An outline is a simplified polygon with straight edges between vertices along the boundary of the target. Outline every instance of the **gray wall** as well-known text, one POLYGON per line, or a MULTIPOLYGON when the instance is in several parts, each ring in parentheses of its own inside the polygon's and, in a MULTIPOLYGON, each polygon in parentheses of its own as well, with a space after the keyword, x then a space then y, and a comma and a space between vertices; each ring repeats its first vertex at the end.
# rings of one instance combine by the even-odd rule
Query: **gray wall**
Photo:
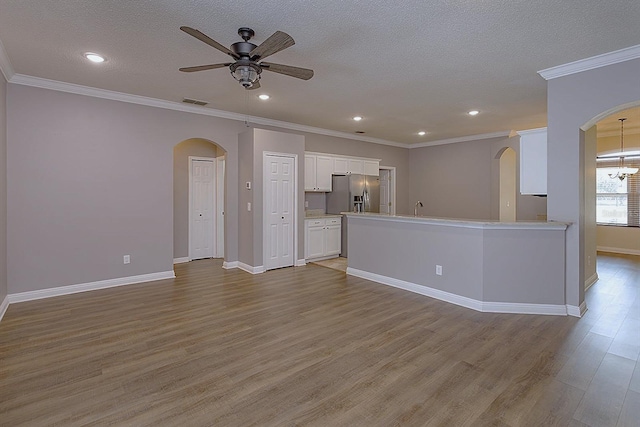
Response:
POLYGON ((181 258, 189 256, 189 156, 206 157, 217 157, 225 153, 221 149, 219 154, 216 145, 209 141, 197 138, 193 138, 181 142, 174 147, 173 156, 173 209, 174 215, 173 220, 174 258, 181 258))
POLYGON ((253 140, 253 129, 247 129, 238 136, 238 155, 239 159, 238 172, 239 179, 237 189, 239 204, 238 218, 239 226, 239 261, 250 266, 255 266, 253 247, 254 242, 253 209, 250 213, 247 209, 248 202, 254 204, 254 194, 257 187, 253 186, 251 190, 245 189, 245 182, 254 182, 254 163, 253 140))
POLYGON ((183 140, 198 137, 214 141, 227 152, 225 251, 228 261, 237 261, 237 136, 243 126, 239 122, 17 85, 8 84, 8 120, 7 169, 7 249, 8 293, 14 293, 173 270, 173 147, 183 140), (131 264, 123 265, 123 254, 131 254, 131 264))
POLYGON ((549 80, 548 89, 548 219, 574 223, 567 230, 566 265, 566 303, 578 307, 584 300, 585 260, 585 143, 584 132, 602 118, 615 112, 636 105, 640 105, 640 58, 628 61, 549 80))
MULTIPOLYGON (((515 150, 517 160, 519 156, 519 137, 510 138, 505 137, 410 149, 410 208, 412 214, 414 203, 418 200, 423 202, 425 208, 420 208, 420 214, 427 216, 454 218, 485 219, 499 220, 500 184, 500 154, 507 146, 515 150)), ((516 182, 517 194, 516 199, 518 220, 536 220, 537 216, 546 214, 546 199, 533 196, 523 196, 519 194, 519 161, 516 168, 516 182)))
POLYGON ((466 297, 477 301, 564 305, 564 229, 548 230, 534 227, 518 229, 469 228, 463 222, 459 227, 452 223, 441 225, 424 222, 349 216, 349 267, 367 272, 466 297), (443 266, 442 275, 435 275, 435 265, 443 266))
POLYGON ((596 217, 596 172, 597 140, 597 131, 596 126, 592 126, 585 134, 585 206, 584 210, 585 226, 585 251, 584 255, 585 275, 586 282, 596 274, 597 256, 597 240, 596 217))
POLYGON ((296 194, 298 222, 297 235, 297 246, 298 252, 294 261, 304 259, 304 165, 305 137, 299 134, 285 133, 262 129, 254 129, 254 178, 256 187, 263 190, 259 192, 254 192, 255 212, 260 214, 254 216, 254 236, 255 240, 254 255, 256 261, 263 265, 263 212, 264 208, 263 155, 266 152, 292 154, 297 156, 297 163, 296 168, 298 185, 296 194))
POLYGON ((0 305, 8 294, 7 281, 7 196, 7 175, 6 171, 7 167, 7 158, 6 154, 7 148, 6 104, 6 97, 7 83, 3 76, 0 72, 0 305))
POLYGON ((306 133, 302 133, 305 138, 305 150, 308 151, 350 156, 356 156, 381 159, 380 165, 387 166, 396 167, 396 214, 407 214, 413 212, 413 202, 409 199, 410 173, 409 158, 413 151, 403 148, 346 139, 315 134, 306 133))

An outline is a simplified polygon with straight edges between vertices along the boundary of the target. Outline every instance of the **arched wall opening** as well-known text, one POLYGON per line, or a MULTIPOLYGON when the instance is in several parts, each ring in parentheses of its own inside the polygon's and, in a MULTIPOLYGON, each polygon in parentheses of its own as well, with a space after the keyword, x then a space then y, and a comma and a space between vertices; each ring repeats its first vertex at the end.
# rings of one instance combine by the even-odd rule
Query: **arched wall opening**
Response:
POLYGON ((569 314, 579 316, 587 310, 584 295, 589 257, 595 256, 595 249, 587 245, 588 228, 595 228, 595 222, 585 217, 589 189, 585 187, 587 174, 595 170, 595 156, 589 155, 589 151, 595 154, 595 133, 592 128, 595 123, 611 114, 640 104, 640 58, 637 58, 548 80, 548 150, 547 154, 548 178, 548 220, 570 223, 566 235, 565 258, 565 301, 569 314))
POLYGON ((597 133, 597 140, 596 154, 600 160, 596 161, 597 178, 596 193, 602 195, 596 197, 597 215, 595 240, 598 250, 623 254, 640 255, 640 220, 639 215, 640 205, 640 172, 622 179, 608 177, 607 168, 616 167, 619 163, 619 159, 615 157, 611 160, 607 160, 607 156, 614 156, 621 151, 622 138, 624 142, 624 152, 630 154, 625 157, 625 166, 640 167, 640 105, 616 111, 596 123, 597 133), (625 118, 623 136, 619 118, 625 118), (604 195, 615 191, 619 196, 609 197, 604 195), (619 222, 621 225, 606 224, 610 222, 619 222))
MULTIPOLYGON (((189 237, 190 229, 190 219, 189 215, 190 197, 189 191, 190 185, 190 158, 214 159, 219 161, 225 157, 226 151, 214 142, 203 138, 189 138, 175 145, 173 149, 173 246, 174 262, 184 262, 190 259, 189 237)), ((224 205, 222 207, 217 203, 216 211, 224 211, 224 205)), ((214 220, 216 224, 224 225, 224 219, 220 221, 214 220)), ((216 176, 225 179, 225 175, 218 172, 216 176)), ((216 236, 225 236, 229 234, 216 232, 216 236)), ((216 189, 214 185, 214 196, 217 200, 216 189)), ((224 197, 219 201, 224 203, 224 197)), ((222 187, 226 186, 223 181, 222 187)))
POLYGON ((500 152, 499 162, 500 174, 499 193, 500 203, 499 216, 499 220, 505 222, 516 222, 516 206, 517 201, 516 176, 516 153, 511 147, 507 147, 500 152))

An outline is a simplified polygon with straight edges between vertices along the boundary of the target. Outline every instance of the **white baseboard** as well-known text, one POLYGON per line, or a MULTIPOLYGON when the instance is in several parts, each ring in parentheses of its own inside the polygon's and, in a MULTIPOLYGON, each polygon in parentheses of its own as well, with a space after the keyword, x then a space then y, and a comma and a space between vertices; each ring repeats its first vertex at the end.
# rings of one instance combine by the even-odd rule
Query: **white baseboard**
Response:
POLYGON ((296 261, 295 264, 296 267, 305 266, 306 264, 306 260, 304 259, 300 259, 296 261))
POLYGON ((597 251, 604 252, 623 254, 630 255, 640 255, 640 250, 624 248, 607 247, 603 246, 597 246, 597 251))
POLYGON ((329 256, 319 257, 310 259, 307 261, 312 262, 321 261, 330 259, 339 258, 339 255, 331 255, 329 256))
POLYGON ((258 274, 266 272, 264 266, 258 266, 254 267, 244 263, 240 262, 237 263, 237 268, 252 274, 258 274))
POLYGON ((567 309, 565 305, 542 304, 513 303, 497 302, 486 302, 473 299, 459 295, 417 284, 348 267, 347 274, 409 291, 482 312, 525 314, 558 315, 567 316, 567 309))
POLYGON ((177 264, 189 262, 190 261, 189 257, 182 257, 178 258, 174 258, 173 263, 173 264, 177 264))
POLYGON ((225 269, 231 269, 238 268, 238 261, 230 261, 232 262, 223 261, 223 265, 222 268, 225 269))
POLYGON ((173 270, 168 271, 118 278, 87 283, 64 286, 40 290, 17 293, 8 295, 9 303, 13 303, 22 302, 70 294, 108 288, 159 280, 175 278, 175 272, 173 270))
POLYGON ((1 321, 8 308, 9 304, 9 297, 7 294, 0 305, 0 321, 1 321))
POLYGON ((585 281, 585 291, 587 291, 591 286, 597 282, 599 278, 597 272, 595 273, 585 281))
POLYGON ((581 317, 585 314, 587 310, 587 306, 585 301, 584 301, 578 306, 566 305, 567 313, 570 316, 577 317, 581 317))

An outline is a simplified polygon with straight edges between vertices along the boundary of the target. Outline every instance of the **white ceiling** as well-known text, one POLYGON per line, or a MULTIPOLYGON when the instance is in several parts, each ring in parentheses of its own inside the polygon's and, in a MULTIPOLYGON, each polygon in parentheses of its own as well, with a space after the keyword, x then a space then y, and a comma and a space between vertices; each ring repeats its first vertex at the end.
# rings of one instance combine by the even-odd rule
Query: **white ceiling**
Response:
POLYGON ((55 0, 0 0, 0 38, 14 73, 177 102, 187 97, 210 102, 207 107, 343 132, 365 131, 365 136, 407 144, 546 126, 546 82, 536 71, 639 44, 640 38, 640 0, 593 0, 571 1, 545 0, 406 0, 402 2, 337 0, 314 1, 270 0, 246 2, 235 0, 55 0), (191 73, 180 73, 177 68, 228 61, 229 57, 180 31, 182 25, 197 28, 225 46, 240 40, 236 30, 245 25, 255 30, 254 43, 259 44, 278 29, 293 36, 297 45, 271 56, 267 61, 314 69, 315 75, 309 82, 265 71, 259 91, 246 91, 223 69, 191 73), (86 62, 81 53, 91 51, 105 55, 109 60, 101 66, 86 62), (267 93, 273 97, 268 102, 258 101, 256 92, 267 93), (474 118, 465 114, 472 108, 482 112, 474 118), (350 119, 355 114, 365 117, 359 124, 350 119), (424 137, 416 136, 419 129, 430 132, 424 137))

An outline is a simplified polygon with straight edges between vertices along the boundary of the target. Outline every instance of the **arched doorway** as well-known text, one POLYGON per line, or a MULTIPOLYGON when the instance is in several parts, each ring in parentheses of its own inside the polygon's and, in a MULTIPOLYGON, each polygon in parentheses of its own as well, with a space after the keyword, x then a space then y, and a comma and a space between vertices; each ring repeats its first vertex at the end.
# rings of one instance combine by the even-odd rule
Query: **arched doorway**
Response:
POLYGON ((516 199, 517 195, 516 190, 516 153, 511 147, 507 147, 501 151, 499 159, 500 180, 499 187, 499 197, 500 201, 499 220, 505 222, 516 222, 516 199))
POLYGON ((173 207, 174 263, 184 262, 203 257, 224 257, 224 216, 225 206, 224 202, 225 172, 225 150, 213 142, 202 138, 191 138, 183 141, 174 146, 173 155, 173 207), (196 191, 207 195, 211 210, 205 214, 199 213, 194 210, 194 199, 202 200, 202 196, 193 198, 196 191), (206 170, 207 179, 204 186, 194 172, 206 170), (206 241, 207 249, 203 252, 194 250, 194 246, 203 246, 195 243, 206 241), (197 226, 203 222, 207 222, 205 227, 197 226))
POLYGON ((609 252, 632 255, 640 255, 640 172, 620 179, 614 175, 619 165, 622 141, 624 142, 625 166, 640 167, 640 105, 616 112, 598 121, 596 125, 597 131, 595 174, 586 178, 593 180, 595 189, 596 229, 595 238, 598 249, 609 252), (624 133, 621 127, 620 118, 624 118, 624 133), (608 176, 613 173, 613 177, 608 176))

